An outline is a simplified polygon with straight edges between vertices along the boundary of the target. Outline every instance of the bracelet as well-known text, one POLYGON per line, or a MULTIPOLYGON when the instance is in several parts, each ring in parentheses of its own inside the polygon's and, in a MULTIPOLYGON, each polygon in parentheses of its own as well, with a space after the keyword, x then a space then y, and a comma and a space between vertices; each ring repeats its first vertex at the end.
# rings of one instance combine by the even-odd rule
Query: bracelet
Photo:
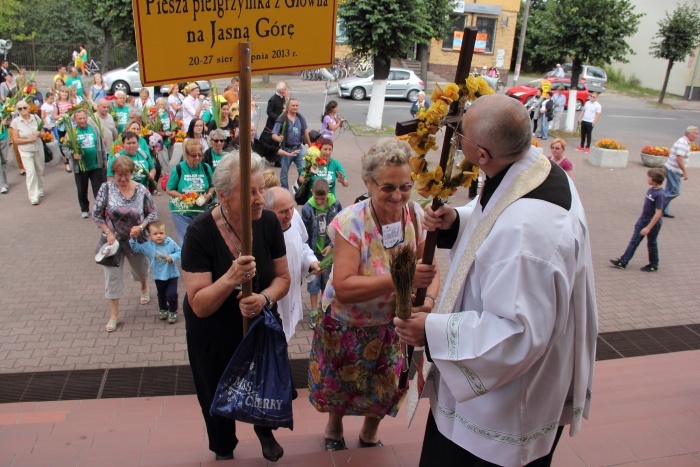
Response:
POLYGON ((428 298, 432 299, 434 306, 436 303, 436 297, 430 294, 427 294, 426 292, 426 298, 428 298))
POLYGON ((144 231, 144 228, 142 224, 139 225, 139 226, 142 232, 144 231))

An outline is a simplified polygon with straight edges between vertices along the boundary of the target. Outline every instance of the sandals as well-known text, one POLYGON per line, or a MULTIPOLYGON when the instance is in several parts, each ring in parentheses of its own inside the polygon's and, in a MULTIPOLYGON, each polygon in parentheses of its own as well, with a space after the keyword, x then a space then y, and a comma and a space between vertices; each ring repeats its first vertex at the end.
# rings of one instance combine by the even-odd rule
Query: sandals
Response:
POLYGON ((372 443, 364 441, 360 436, 359 439, 359 443, 361 448, 379 447, 384 446, 380 439, 376 443, 372 443))
POLYGON ((337 440, 329 438, 325 438, 325 451, 331 451, 348 450, 345 443, 344 438, 337 440))
POLYGON ((144 305, 149 303, 150 302, 150 298, 149 291, 147 288, 146 291, 142 291, 140 295, 140 304, 144 305))
POLYGON ((118 323, 119 325, 119 320, 117 319, 110 319, 107 324, 105 328, 106 331, 108 332, 112 332, 116 330, 118 323))

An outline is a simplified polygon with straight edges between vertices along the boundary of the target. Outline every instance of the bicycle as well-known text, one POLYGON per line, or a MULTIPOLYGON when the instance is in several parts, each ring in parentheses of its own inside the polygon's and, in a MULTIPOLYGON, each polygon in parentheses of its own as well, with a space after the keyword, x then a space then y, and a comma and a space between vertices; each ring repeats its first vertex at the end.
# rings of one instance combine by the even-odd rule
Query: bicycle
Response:
POLYGON ((85 68, 89 75, 90 74, 94 74, 99 72, 100 70, 101 62, 96 62, 92 59, 87 63, 85 68))

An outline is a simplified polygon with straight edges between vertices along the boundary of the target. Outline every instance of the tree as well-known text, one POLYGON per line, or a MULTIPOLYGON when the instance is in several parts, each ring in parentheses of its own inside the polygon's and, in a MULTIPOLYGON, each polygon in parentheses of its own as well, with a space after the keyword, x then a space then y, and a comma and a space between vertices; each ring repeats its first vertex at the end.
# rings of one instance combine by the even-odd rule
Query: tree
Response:
POLYGON ((24 38, 24 20, 26 17, 26 6, 19 0, 0 0, 0 38, 5 39, 20 40, 24 38))
POLYGON ((441 40, 449 32, 448 28, 449 24, 447 20, 449 13, 453 9, 452 0, 420 0, 418 5, 422 10, 418 17, 422 27, 415 32, 420 36, 416 39, 417 45, 417 59, 421 62, 420 78, 427 82, 428 48, 432 39, 441 40))
POLYGON ((650 54, 654 57, 668 60, 668 64, 658 103, 662 104, 664 99, 671 70, 675 62, 681 61, 696 48, 700 45, 700 8, 696 5, 681 4, 672 13, 666 12, 666 17, 659 21, 659 30, 654 37, 660 40, 656 42, 652 42, 650 54))
POLYGON ((423 1, 405 2, 398 0, 347 0, 339 6, 339 16, 345 21, 348 43, 356 53, 373 53, 374 79, 372 93, 366 123, 368 127, 377 129, 381 127, 385 93, 392 58, 397 58, 410 52, 418 38, 424 38, 427 30, 426 21, 420 15, 423 10, 423 1))
POLYGON ((126 42, 133 45, 135 43, 134 20, 131 0, 85 0, 84 2, 86 11, 92 12, 91 19, 94 25, 98 27, 104 34, 104 44, 102 62, 105 69, 109 68, 109 61, 110 53, 116 40, 126 42))
MULTIPOLYGON (((564 57, 570 57, 573 65, 571 83, 578 83, 583 64, 601 64, 613 61, 628 62, 626 55, 634 52, 625 39, 636 33, 640 19, 644 15, 634 13, 634 8, 629 0, 559 0, 546 2, 545 9, 535 12, 533 20, 532 48, 537 49, 538 55, 553 60, 559 60, 564 57)), ((574 131, 574 124, 576 97, 575 86, 571 85, 573 91, 569 95, 568 111, 566 125, 568 131, 574 131)))

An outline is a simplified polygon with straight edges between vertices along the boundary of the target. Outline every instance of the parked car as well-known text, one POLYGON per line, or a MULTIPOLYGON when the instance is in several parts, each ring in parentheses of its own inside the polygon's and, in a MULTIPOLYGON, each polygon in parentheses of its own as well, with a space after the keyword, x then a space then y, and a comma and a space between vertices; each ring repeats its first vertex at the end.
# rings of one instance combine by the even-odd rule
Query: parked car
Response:
MULTIPOLYGON (((581 73, 579 77, 579 82, 585 85, 589 91, 602 92, 606 91, 607 79, 606 71, 602 68, 583 64, 581 73)), ((572 63, 566 63, 562 65, 566 78, 571 78, 572 70, 572 63)), ((545 79, 554 75, 554 69, 545 75, 545 79)))
MULTIPOLYGON (((406 99, 412 102, 416 100, 417 94, 425 89, 423 81, 418 78, 413 71, 407 69, 391 68, 388 77, 385 98, 401 98, 406 99)), ((374 76, 374 69, 369 69, 359 75, 342 79, 338 81, 338 91, 341 97, 347 97, 357 100, 363 100, 371 96, 374 76)))
MULTIPOLYGON (((543 79, 538 79, 526 84, 513 87, 506 91, 507 96, 515 98, 525 105, 529 104, 536 94, 537 89, 541 87, 543 79)), ((547 78, 551 84, 550 91, 555 92, 559 86, 564 86, 564 94, 567 99, 567 103, 565 107, 568 108, 568 103, 570 84, 570 79, 566 78, 547 78)), ((583 83, 578 83, 577 92, 576 111, 580 110, 589 97, 589 91, 583 83)))
MULTIPOLYGON (((109 88, 111 93, 118 91, 122 91, 128 94, 137 94, 143 86, 141 82, 139 71, 139 63, 135 62, 125 68, 121 68, 110 71, 104 74, 103 79, 109 88)), ((210 90, 210 83, 207 81, 197 81, 203 94, 207 94, 210 90)), ((159 96, 161 93, 160 86, 156 86, 154 95, 159 96)))

